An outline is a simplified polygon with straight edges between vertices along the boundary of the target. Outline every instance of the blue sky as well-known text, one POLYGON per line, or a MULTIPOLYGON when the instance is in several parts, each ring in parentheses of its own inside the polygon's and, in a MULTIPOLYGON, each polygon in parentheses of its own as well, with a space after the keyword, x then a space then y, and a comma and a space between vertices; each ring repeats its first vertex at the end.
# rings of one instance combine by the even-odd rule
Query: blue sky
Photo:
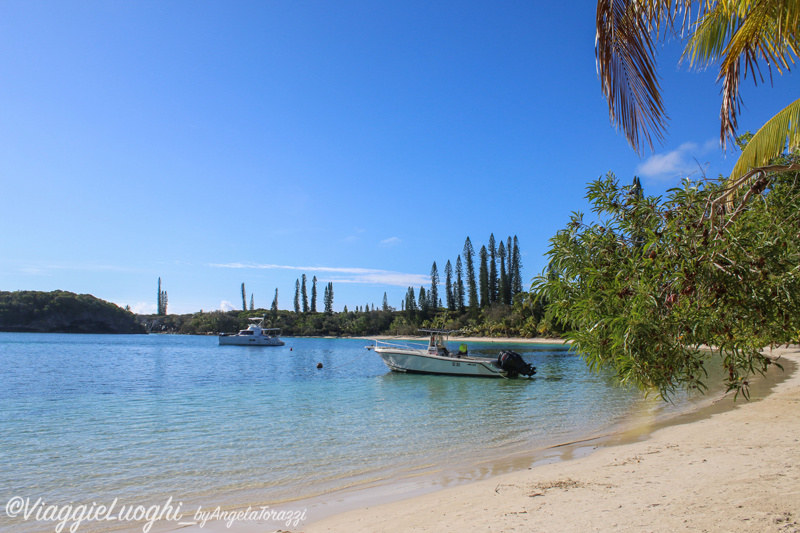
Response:
MULTIPOLYGON (((334 285, 334 308, 381 303, 384 291, 397 307, 409 285, 429 284, 430 265, 436 260, 442 280, 446 260, 454 262, 469 235, 477 252, 493 232, 497 240, 518 235, 526 282, 544 269, 548 239, 565 224, 572 210, 585 210, 585 184, 610 170, 626 183, 639 174, 647 193, 661 194, 702 163, 710 176, 728 173, 736 158, 718 147, 720 91, 713 70, 698 73, 677 65, 682 45, 670 42, 659 53, 664 98, 671 119, 666 143, 639 158, 610 124, 594 65, 594 2, 362 1, 158 1, 2 2, 0 16, 0 290, 67 290, 96 296, 144 313, 155 311, 157 278, 169 293, 169 312, 184 313, 240 305, 242 281, 258 306, 269 307, 277 287, 281 309, 291 309, 295 282, 303 273, 334 285)), ((753 129, 797 97, 797 75, 775 76, 774 85, 745 82, 740 130, 753 129)))

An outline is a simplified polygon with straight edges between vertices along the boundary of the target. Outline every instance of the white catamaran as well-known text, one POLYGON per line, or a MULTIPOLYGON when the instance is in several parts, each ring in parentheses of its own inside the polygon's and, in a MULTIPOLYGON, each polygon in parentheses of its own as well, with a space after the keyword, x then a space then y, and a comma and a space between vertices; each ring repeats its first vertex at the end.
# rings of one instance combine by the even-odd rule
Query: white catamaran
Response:
POLYGON ((452 331, 448 330, 423 329, 419 331, 431 335, 427 346, 419 344, 398 344, 375 340, 373 345, 367 346, 367 349, 374 350, 392 371, 408 373, 509 378, 520 376, 531 377, 535 372, 535 368, 525 362, 518 353, 510 351, 503 351, 496 357, 471 356, 463 343, 457 352, 451 352, 447 347, 447 338, 452 331))
POLYGON ((262 328, 264 317, 250 318, 251 323, 246 330, 241 330, 235 334, 229 334, 223 333, 219 335, 219 345, 237 345, 260 346, 282 346, 285 344, 279 337, 281 331, 280 328, 262 328))

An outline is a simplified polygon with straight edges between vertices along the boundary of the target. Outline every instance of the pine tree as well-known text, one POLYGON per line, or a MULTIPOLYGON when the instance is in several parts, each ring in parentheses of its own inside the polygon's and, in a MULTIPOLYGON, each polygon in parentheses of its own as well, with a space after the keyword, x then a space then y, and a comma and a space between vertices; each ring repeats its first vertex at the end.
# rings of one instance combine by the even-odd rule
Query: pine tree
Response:
POLYGON ((249 308, 251 311, 255 309, 254 302, 254 295, 255 294, 251 293, 250 303, 249 308))
POLYGON ((245 283, 242 283, 241 286, 242 306, 243 311, 247 311, 246 291, 245 287, 245 283))
POLYGON ((455 303, 459 311, 462 312, 465 310, 465 290, 463 280, 463 273, 461 257, 462 256, 458 255, 456 265, 456 282, 454 290, 455 303))
MULTIPOLYGON (((332 314, 333 312, 334 291, 333 287, 332 282, 329 282, 325 289, 325 303, 324 301, 325 309, 325 313, 332 314)), ((345 311, 346 313, 346 306, 345 311)))
POLYGON ((382 306, 382 310, 385 311, 389 311, 389 307, 387 294, 388 293, 384 292, 382 306))
POLYGON ((434 309, 438 308, 438 303, 439 299, 438 292, 439 277, 437 265, 434 260, 430 273, 431 277, 431 288, 429 294, 430 307, 434 309))
POLYGON ((294 309, 295 313, 299 314, 301 309, 300 306, 300 281, 298 278, 296 281, 296 287, 294 301, 294 309))
POLYGON ((316 300, 317 302, 317 291, 316 287, 317 279, 315 275, 312 280, 311 298, 311 302, 310 311, 315 314, 317 310, 316 300))
POLYGON ((469 237, 467 237, 463 251, 466 271, 469 307, 475 310, 478 306, 478 293, 473 259, 474 257, 474 250, 469 237))
POLYGON ((487 307, 490 303, 489 294, 489 283, 488 260, 488 254, 485 246, 482 246, 479 252, 480 265, 479 268, 480 298, 480 304, 481 308, 487 307))
POLYGON ((162 291, 161 306, 162 311, 162 315, 166 316, 167 314, 168 302, 168 298, 167 291, 162 291))
POLYGON ((498 282, 498 275, 496 261, 497 258, 496 243, 493 233, 489 237, 489 246, 488 250, 489 256, 489 299, 491 303, 497 302, 498 282))
POLYGON ((451 311, 455 311, 455 301, 453 291, 452 274, 453 274, 451 262, 448 260, 445 267, 445 272, 446 280, 445 285, 447 310, 451 311))
POLYGON ((164 294, 161 289, 161 279, 159 276, 158 281, 157 306, 157 316, 162 316, 166 313, 163 305, 164 294))
POLYGON ((511 282, 511 268, 513 256, 513 251, 512 238, 509 236, 507 239, 506 249, 505 249, 507 256, 506 260, 507 276, 511 282))
POLYGON ((307 279, 306 274, 303 274, 301 278, 301 287, 302 309, 302 313, 308 313, 309 309, 309 302, 307 292, 307 279))
POLYGON ((424 287, 420 287, 418 295, 418 306, 421 311, 426 312, 429 307, 429 302, 424 287))
POLYGON ((276 316, 278 311, 278 288, 276 288, 275 293, 275 295, 271 306, 271 310, 273 314, 273 316, 276 316))
POLYGON ((416 298, 415 293, 413 287, 409 287, 406 294, 405 307, 406 311, 412 312, 416 310, 416 298))
POLYGON ((510 294, 510 289, 505 264, 506 258, 505 247, 503 241, 501 241, 498 247, 498 256, 500 263, 500 274, 498 288, 499 296, 498 301, 505 304, 508 304, 507 294, 510 294))
POLYGON ((519 248, 517 236, 514 236, 513 243, 512 263, 513 277, 512 291, 514 295, 521 293, 523 291, 521 273, 521 256, 519 248))
POLYGON ((504 296, 504 304, 511 305, 513 294, 513 248, 512 239, 509 235, 507 239, 506 252, 507 257, 506 260, 507 278, 506 293, 504 296))

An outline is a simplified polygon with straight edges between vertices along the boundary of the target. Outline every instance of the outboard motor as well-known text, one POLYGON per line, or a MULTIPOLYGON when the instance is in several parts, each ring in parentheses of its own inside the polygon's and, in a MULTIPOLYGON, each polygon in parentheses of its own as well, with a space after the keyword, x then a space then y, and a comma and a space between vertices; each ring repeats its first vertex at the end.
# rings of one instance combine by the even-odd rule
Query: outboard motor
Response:
POLYGON ((527 363, 520 354, 512 351, 502 351, 498 356, 497 365, 504 370, 508 372, 509 377, 514 377, 521 375, 529 377, 534 375, 536 371, 535 367, 527 363))

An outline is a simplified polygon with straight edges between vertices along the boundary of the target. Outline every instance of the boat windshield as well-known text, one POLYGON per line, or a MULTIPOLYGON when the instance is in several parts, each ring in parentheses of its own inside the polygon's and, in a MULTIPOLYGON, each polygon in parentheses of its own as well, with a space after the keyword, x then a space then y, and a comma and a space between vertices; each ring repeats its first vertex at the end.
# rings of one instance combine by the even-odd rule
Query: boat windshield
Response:
POLYGON ((430 338, 428 346, 428 353, 450 354, 447 348, 447 339, 452 330, 419 329, 419 331, 430 335, 430 338))

